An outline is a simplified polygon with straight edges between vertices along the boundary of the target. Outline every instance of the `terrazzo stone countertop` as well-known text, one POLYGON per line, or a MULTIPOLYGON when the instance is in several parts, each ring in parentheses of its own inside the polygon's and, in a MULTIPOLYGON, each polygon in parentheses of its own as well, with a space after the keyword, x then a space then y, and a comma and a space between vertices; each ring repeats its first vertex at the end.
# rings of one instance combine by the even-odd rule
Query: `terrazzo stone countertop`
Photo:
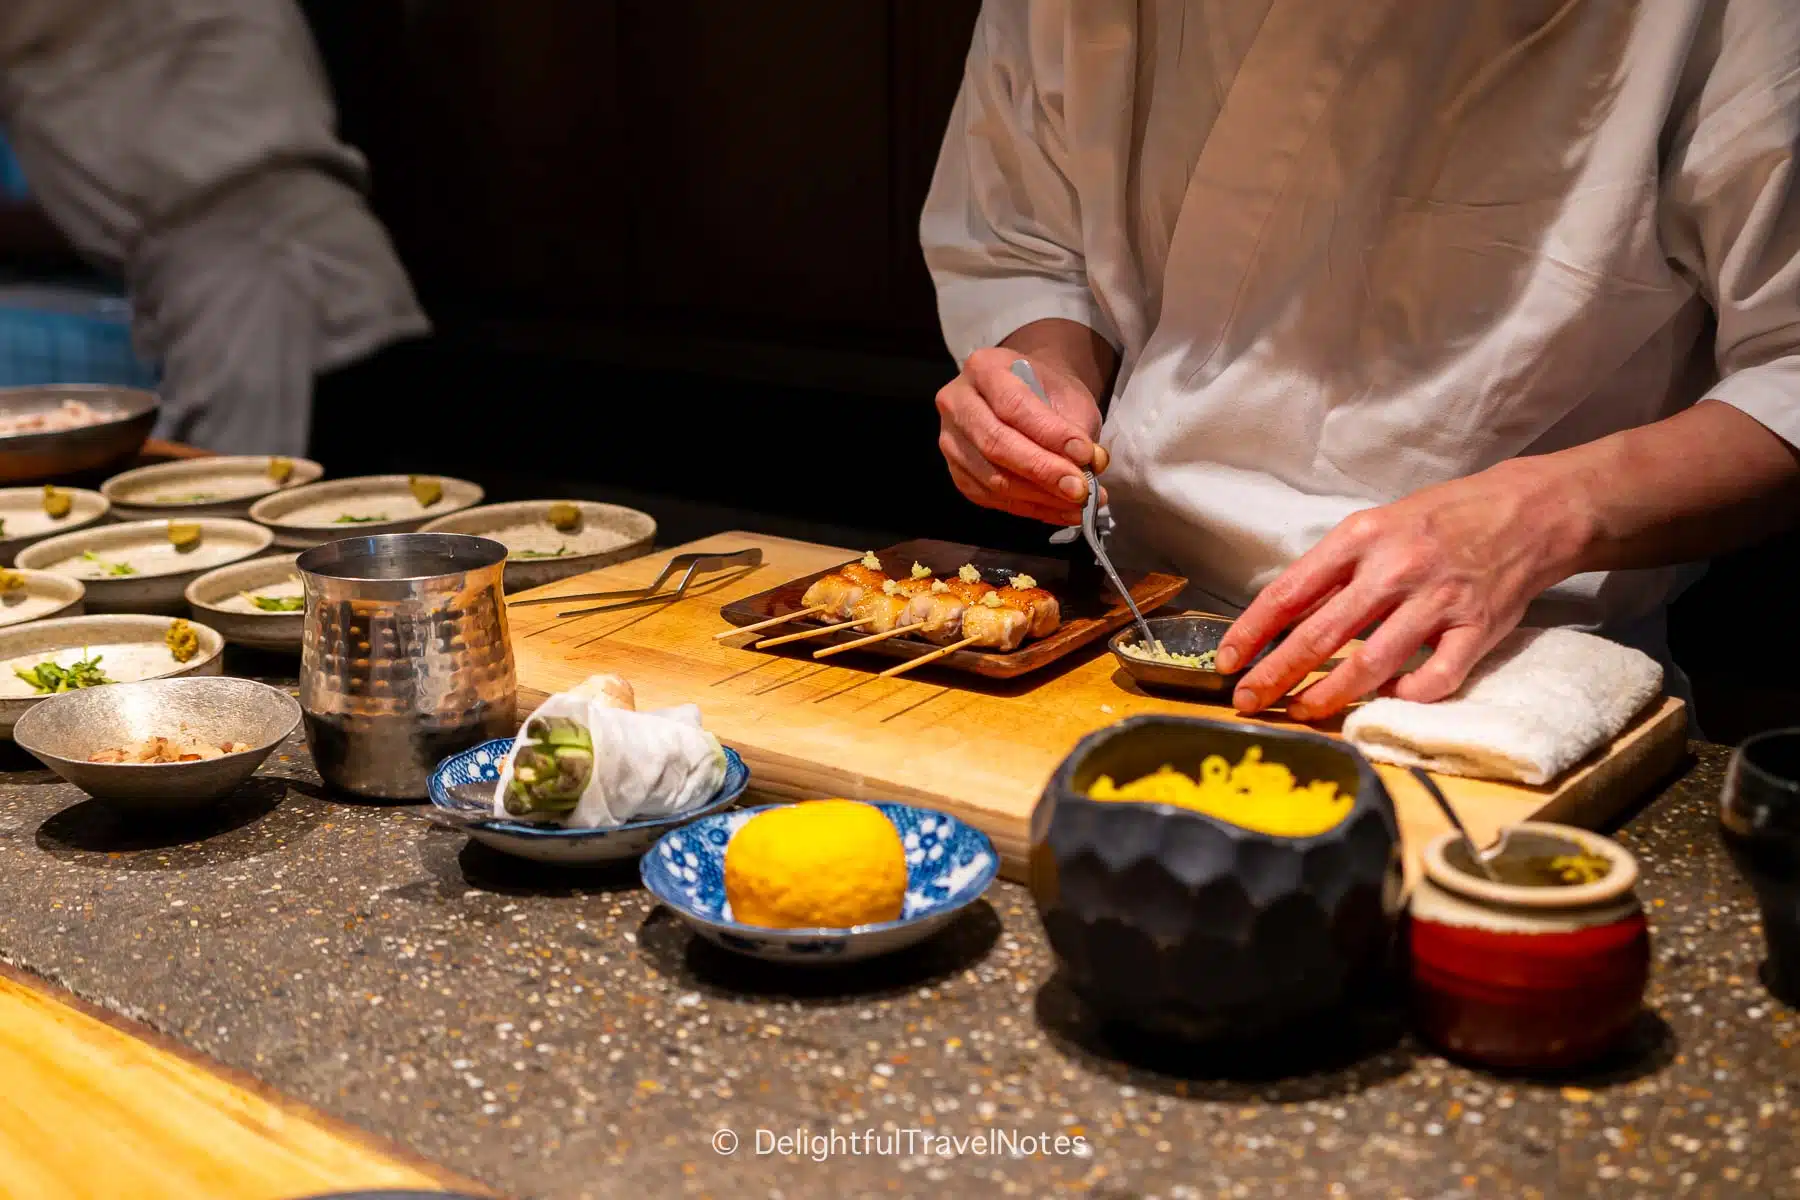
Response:
POLYGON ((511 862, 403 811, 330 799, 298 742, 284 746, 228 809, 193 826, 145 830, 119 821, 6 746, 0 761, 0 958, 171 1035, 294 1096, 515 1196, 943 1196, 1084 1194, 1107 1197, 1800 1195, 1797 1020, 1758 986, 1759 929, 1749 896, 1715 840, 1713 807, 1726 752, 1711 746, 1621 834, 1643 863, 1657 957, 1647 1017, 1629 1054, 1584 1077, 1503 1080, 1444 1063, 1372 1013, 1324 1030, 1330 1040, 1226 1060, 1103 1039, 1058 986, 1027 893, 1004 883, 944 937, 903 956, 828 975, 762 970, 695 941, 637 887, 635 870, 584 878, 511 862), (771 1136, 842 1135, 795 1153, 767 1152, 771 1136), (1009 1157, 1031 1137, 1046 1140, 1051 1154, 1009 1157), (872 1152, 850 1133, 923 1130, 887 1136, 872 1152), (714 1150, 721 1129, 737 1135, 735 1155, 714 1150), (985 1132, 988 1147, 949 1142, 985 1132))

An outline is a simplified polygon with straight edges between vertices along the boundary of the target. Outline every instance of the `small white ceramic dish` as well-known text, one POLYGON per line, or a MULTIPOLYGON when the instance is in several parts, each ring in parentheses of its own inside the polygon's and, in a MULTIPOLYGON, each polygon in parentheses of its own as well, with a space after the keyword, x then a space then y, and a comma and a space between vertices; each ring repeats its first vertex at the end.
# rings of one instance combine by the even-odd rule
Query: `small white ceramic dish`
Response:
POLYGON ((206 573, 186 586, 185 597, 194 614, 218 630, 228 642, 262 650, 299 654, 301 648, 304 619, 304 585, 295 564, 299 554, 292 552, 231 564, 206 573))
POLYGON ((63 517, 51 517, 43 510, 44 488, 38 486, 0 489, 0 565, 11 566, 20 551, 40 540, 93 526, 109 515, 110 503, 101 493, 80 489, 57 489, 67 493, 71 500, 71 511, 63 517))
POLYGON ((266 496, 251 506, 250 518, 274 531, 276 543, 284 547, 302 549, 346 538, 417 531, 428 522, 479 504, 485 492, 476 484, 444 476, 419 476, 439 482, 443 495, 429 507, 421 505, 410 488, 411 475, 386 475, 359 477, 311 484, 266 496))
POLYGON ((17 675, 49 660, 65 668, 77 661, 100 656, 99 669, 110 682, 119 683, 178 676, 221 674, 224 639, 214 630, 198 622, 190 623, 199 643, 197 653, 184 663, 175 659, 165 639, 173 621, 168 617, 135 614, 84 616, 32 622, 0 630, 0 737, 10 738, 17 718, 46 697, 17 675))
POLYGON ((51 572, 27 570, 14 570, 9 572, 22 580, 23 586, 10 591, 0 592, 0 628, 36 620, 84 615, 85 587, 81 581, 51 572))
POLYGON ((324 469, 319 463, 304 459, 286 459, 292 470, 284 482, 278 482, 271 473, 273 456, 216 456, 163 463, 126 471, 103 482, 101 492, 111 503, 115 518, 126 521, 169 517, 188 518, 199 516, 246 517, 253 501, 281 490, 303 486, 321 479, 324 469))
POLYGON ((169 538, 170 521, 159 520, 100 526, 36 543, 19 554, 19 567, 51 571, 81 580, 87 587, 86 605, 90 612, 109 613, 138 612, 185 612, 184 590, 189 583, 210 570, 257 555, 269 547, 273 534, 250 522, 221 518, 200 518, 178 523, 199 525, 201 538, 190 548, 177 548, 169 538))
POLYGON ((505 570, 505 586, 509 595, 570 577, 647 553, 653 544, 657 528, 655 520, 646 513, 626 507, 589 501, 553 501, 543 500, 484 505, 430 521, 421 531, 470 534, 497 540, 507 547, 509 555, 505 570), (572 528, 558 529, 548 522, 552 504, 573 505, 579 520, 572 528))

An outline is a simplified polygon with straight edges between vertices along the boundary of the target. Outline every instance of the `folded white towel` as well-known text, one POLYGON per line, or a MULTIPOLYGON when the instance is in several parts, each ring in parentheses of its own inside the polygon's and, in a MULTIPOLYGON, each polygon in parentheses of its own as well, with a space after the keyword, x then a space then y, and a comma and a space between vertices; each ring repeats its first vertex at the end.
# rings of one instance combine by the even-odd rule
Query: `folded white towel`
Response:
POLYGON ((1428 704, 1379 697, 1350 713, 1343 726, 1344 736, 1372 759, 1451 774, 1545 784, 1613 738, 1662 688, 1662 666, 1646 654, 1594 635, 1566 629, 1519 629, 1504 639, 1451 698, 1428 704))

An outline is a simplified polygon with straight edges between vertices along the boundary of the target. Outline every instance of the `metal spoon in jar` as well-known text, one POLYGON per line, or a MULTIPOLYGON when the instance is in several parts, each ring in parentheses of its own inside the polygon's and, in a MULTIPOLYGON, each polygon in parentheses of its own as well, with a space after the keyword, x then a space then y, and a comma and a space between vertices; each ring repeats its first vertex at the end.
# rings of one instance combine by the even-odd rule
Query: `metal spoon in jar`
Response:
POLYGON ((1471 858, 1483 875, 1491 882, 1501 882, 1490 863, 1505 850, 1507 838, 1504 828, 1494 846, 1484 851, 1479 848, 1456 812, 1428 772, 1418 767, 1412 767, 1411 773, 1433 799, 1467 846, 1471 858))
MULTIPOLYGON (((1087 492, 1082 512, 1081 530, 1100 565, 1127 606, 1138 627, 1143 644, 1162 656, 1168 653, 1154 635, 1104 549, 1098 517, 1100 487, 1093 471, 1088 469, 1083 471, 1087 492)), ((1022 358, 1014 361, 1009 370, 1027 385, 1046 406, 1050 403, 1046 392, 1028 360, 1022 358)))

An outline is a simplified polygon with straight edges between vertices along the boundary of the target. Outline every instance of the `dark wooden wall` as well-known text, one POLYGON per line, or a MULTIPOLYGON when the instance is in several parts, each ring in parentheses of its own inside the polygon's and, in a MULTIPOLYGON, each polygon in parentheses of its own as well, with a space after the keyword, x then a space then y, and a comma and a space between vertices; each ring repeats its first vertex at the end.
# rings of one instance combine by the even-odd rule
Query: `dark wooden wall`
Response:
POLYGON ((339 91, 347 130, 376 164, 376 202, 435 313, 544 346, 555 337, 605 344, 607 331, 704 340, 749 340, 925 359, 942 358, 929 283, 918 252, 916 226, 979 0, 514 0, 363 0, 310 6, 339 91))

